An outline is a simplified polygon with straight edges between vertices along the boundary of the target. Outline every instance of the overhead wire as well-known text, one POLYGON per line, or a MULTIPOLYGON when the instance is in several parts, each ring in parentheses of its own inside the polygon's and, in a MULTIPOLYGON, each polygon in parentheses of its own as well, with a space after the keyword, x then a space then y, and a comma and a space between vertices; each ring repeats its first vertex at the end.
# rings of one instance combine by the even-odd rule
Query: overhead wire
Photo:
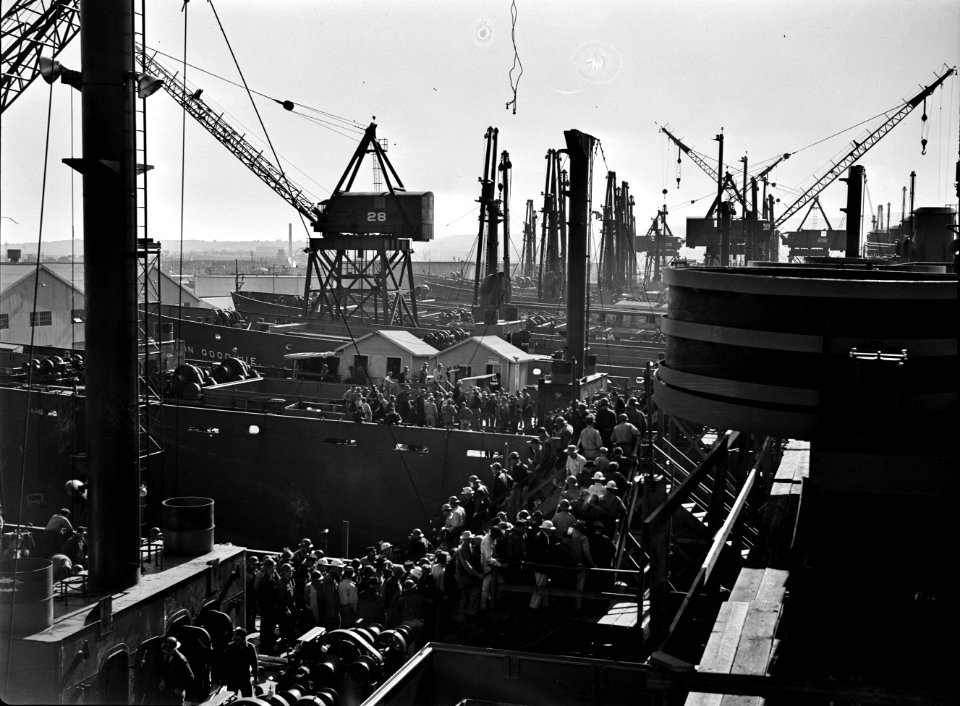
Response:
MULTIPOLYGON (((177 301, 177 346, 182 345, 183 307, 183 283, 185 223, 185 192, 186 136, 186 126, 187 112, 185 104, 181 109, 180 201, 179 228, 178 276, 177 301)), ((186 60, 188 53, 188 13, 189 1, 184 1, 182 8, 184 17, 183 24, 183 81, 186 86, 188 64, 186 60)), ((180 414, 181 400, 178 394, 175 409, 175 416, 178 422, 175 426, 174 447, 179 449, 180 414)), ((178 475, 173 473, 175 493, 178 475)), ((180 358, 185 360, 185 354, 180 358)))
MULTIPOLYGON (((12 586, 6 625, 13 625, 14 612, 18 605, 17 592, 21 582, 15 578, 19 571, 20 551, 20 541, 19 528, 24 525, 23 519, 27 455, 30 427, 31 396, 33 392, 33 365, 29 365, 27 370, 26 393, 23 418, 24 422, 22 439, 17 506, 17 515, 18 529, 13 560, 14 565, 12 586)), ((30 343, 29 351, 34 351, 36 333, 39 323, 37 310, 42 262, 41 258, 45 210, 47 177, 49 157, 52 110, 53 84, 49 84, 47 116, 38 231, 36 264, 34 268, 33 298, 30 314, 33 318, 31 322, 30 343)), ((7 637, 7 646, 8 654, 13 654, 14 630, 9 630, 7 637)), ((5 680, 9 683, 10 668, 12 660, 7 659, 5 667, 5 680)))
MULTIPOLYGON (((269 145, 281 177, 286 183, 288 190, 291 189, 289 181, 286 176, 281 163, 265 125, 248 86, 238 60, 223 26, 212 0, 207 0, 210 6, 232 58, 246 90, 252 106, 269 145)), ((304 229, 309 239, 311 232, 302 213, 298 210, 298 214, 304 229)))
MULTIPOLYGON (((321 122, 318 118, 314 118, 292 110, 287 105, 305 109, 341 123, 326 122, 325 124, 348 130, 354 130, 362 136, 365 126, 354 120, 298 102, 285 99, 280 99, 255 89, 248 89, 254 94, 275 102, 296 115, 321 122)), ((166 57, 175 61, 180 61, 183 65, 239 88, 244 88, 244 85, 211 71, 183 61, 181 57, 177 57, 154 48, 149 48, 149 52, 166 57)), ((342 133, 337 133, 349 138, 353 137, 342 133)))
MULTIPOLYGON (((395 449, 398 453, 401 465, 406 475, 426 521, 430 521, 431 517, 428 513, 408 465, 399 446, 393 425, 386 425, 395 449)), ((336 289, 329 290, 332 295, 338 312, 346 330, 352 346, 358 358, 361 356, 357 341, 350 327, 346 310, 342 305, 336 289)), ((372 390, 375 386, 368 365, 363 365, 364 373, 367 379, 368 385, 372 390)))
MULTIPOLYGON (((76 253, 75 246, 76 240, 75 217, 75 184, 76 170, 70 170, 70 205, 71 251, 71 349, 76 351, 76 324, 74 313, 76 309, 76 275, 75 271, 76 261, 76 253)), ((75 130, 74 119, 74 102, 73 91, 69 91, 70 99, 70 153, 71 159, 75 159, 74 134, 75 130)))

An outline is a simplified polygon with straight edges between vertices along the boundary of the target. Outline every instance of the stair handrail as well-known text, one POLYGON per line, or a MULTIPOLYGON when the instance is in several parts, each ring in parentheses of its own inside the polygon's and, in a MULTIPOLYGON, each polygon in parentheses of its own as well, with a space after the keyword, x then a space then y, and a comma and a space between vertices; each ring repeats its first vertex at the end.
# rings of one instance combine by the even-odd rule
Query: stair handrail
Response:
POLYGON ((757 478, 772 449, 772 437, 766 437, 760 452, 756 456, 750 472, 745 481, 731 510, 727 515, 722 526, 715 534, 711 546, 685 596, 665 633, 654 651, 660 653, 667 653, 666 646, 691 602, 693 597, 708 580, 732 531, 740 516, 754 487, 757 478))
POLYGON ((620 525, 618 529, 616 541, 616 550, 613 565, 617 567, 621 566, 626 548, 626 537, 631 536, 630 531, 632 526, 634 514, 637 505, 637 501, 641 494, 640 490, 643 481, 629 484, 627 493, 628 497, 627 515, 624 520, 620 525))

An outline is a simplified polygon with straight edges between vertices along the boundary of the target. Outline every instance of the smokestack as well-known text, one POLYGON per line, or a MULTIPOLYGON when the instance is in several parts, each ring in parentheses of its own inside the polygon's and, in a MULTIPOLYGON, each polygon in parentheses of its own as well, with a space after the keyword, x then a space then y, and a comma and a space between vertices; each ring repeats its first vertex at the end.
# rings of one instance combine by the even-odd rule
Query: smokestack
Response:
POLYGON ((588 241, 588 228, 591 215, 592 169, 595 138, 577 130, 569 130, 564 132, 570 164, 569 210, 567 256, 567 278, 568 286, 567 309, 567 357, 571 364, 571 376, 576 380, 584 376, 584 363, 586 344, 585 330, 588 241))
POLYGON ((842 209, 846 214, 846 238, 845 257, 850 258, 860 257, 860 245, 864 168, 860 165, 854 165, 849 168, 848 177, 842 180, 847 182, 848 187, 846 208, 842 209))
POLYGON ((293 253, 292 223, 288 223, 288 257, 292 260, 294 256, 293 253))

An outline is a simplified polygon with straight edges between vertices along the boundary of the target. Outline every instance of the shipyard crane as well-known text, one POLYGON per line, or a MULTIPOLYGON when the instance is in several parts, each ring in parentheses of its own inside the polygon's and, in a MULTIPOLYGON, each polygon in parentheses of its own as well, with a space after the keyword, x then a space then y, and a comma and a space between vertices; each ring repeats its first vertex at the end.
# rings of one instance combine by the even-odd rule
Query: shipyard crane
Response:
POLYGON ((615 196, 616 184, 616 173, 608 170, 606 183, 605 199, 602 214, 602 229, 598 280, 604 289, 619 289, 621 284, 618 280, 616 274, 617 257, 616 252, 617 239, 616 234, 617 229, 615 196))
MULTIPOLYGON (((659 129, 685 154, 705 173, 716 183, 720 180, 720 176, 716 170, 709 164, 697 153, 675 136, 664 126, 659 129)), ((725 180, 724 188, 730 198, 741 204, 745 204, 744 200, 736 186, 731 180, 725 180)), ((722 169, 723 165, 718 165, 722 169)))
POLYGON ((541 224, 540 260, 538 274, 538 299, 560 303, 564 295, 566 272, 566 207, 564 198, 566 179, 566 172, 561 170, 560 163, 561 155, 556 149, 549 149, 546 155, 547 168, 544 191, 543 217, 541 224))
MULTIPOLYGON (((76 0, 18 0, 2 17, 2 75, 0 79, 0 108, 6 110, 40 73, 39 65, 40 52, 46 57, 56 56, 79 32, 79 8, 76 0)), ((310 222, 315 221, 317 216, 316 204, 305 196, 304 190, 293 182, 256 147, 227 123, 222 116, 201 99, 202 90, 188 84, 162 65, 145 47, 137 45, 134 54, 143 71, 163 79, 163 87, 177 103, 258 177, 310 222)))
POLYGON ((407 192, 390 162, 383 146, 376 136, 376 123, 370 123, 331 196, 319 204, 313 228, 319 237, 310 237, 303 314, 329 315, 332 320, 350 317, 370 317, 378 324, 419 326, 411 258, 411 241, 426 242, 433 239, 434 198, 432 192, 407 192), (351 191, 363 159, 370 153, 379 165, 388 191, 362 192, 351 191), (372 304, 372 313, 366 310, 372 304))
POLYGON ((16 0, 4 14, 0 23, 0 33, 3 37, 0 52, 0 113, 6 110, 39 75, 39 59, 41 53, 54 59, 79 31, 78 4, 77 0, 16 0))
POLYGON ((843 158, 838 161, 777 218, 772 227, 777 228, 815 198, 830 184, 842 174, 930 95, 950 76, 956 72, 956 67, 951 67, 940 76, 929 86, 924 88, 912 98, 904 102, 894 113, 862 141, 854 141, 854 146, 843 158))
POLYGON ((633 201, 630 195, 628 182, 623 181, 620 187, 616 187, 616 172, 608 171, 606 196, 602 214, 603 226, 600 251, 599 276, 601 285, 607 290, 616 293, 633 287, 636 282, 637 268, 634 240, 635 232, 633 214, 633 201))
POLYGON ((524 230, 523 249, 521 254, 520 273, 523 278, 531 278, 534 276, 535 264, 537 260, 536 232, 537 226, 537 213, 534 207, 534 203, 532 199, 528 199, 526 203, 526 209, 524 223, 524 230))

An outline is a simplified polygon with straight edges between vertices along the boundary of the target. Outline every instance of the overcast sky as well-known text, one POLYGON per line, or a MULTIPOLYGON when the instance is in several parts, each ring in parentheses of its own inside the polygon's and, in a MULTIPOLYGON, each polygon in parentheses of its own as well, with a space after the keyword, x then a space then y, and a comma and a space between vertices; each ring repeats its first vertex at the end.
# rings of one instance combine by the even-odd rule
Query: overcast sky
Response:
MULTIPOLYGON (((294 113, 259 95, 256 100, 268 132, 291 178, 318 199, 327 198, 349 161, 361 133, 319 111, 365 126, 376 116, 379 137, 389 140, 388 154, 407 190, 436 193, 436 236, 476 233, 478 197, 486 127, 499 127, 499 149, 509 151, 513 167, 512 232, 519 235, 527 198, 541 208, 546 150, 563 147, 563 130, 575 128, 597 137, 603 147, 595 165, 594 209, 600 209, 607 169, 630 184, 641 233, 665 197, 674 231, 683 231, 684 218, 704 216, 716 186, 684 156, 677 188, 677 151, 657 129, 662 124, 716 164, 716 133, 725 131, 725 161, 738 171, 745 154, 753 171, 784 152, 796 153, 772 172, 781 211, 884 118, 813 144, 901 104, 959 59, 960 3, 955 0, 609 1, 516 0, 515 46, 523 69, 516 95, 516 115, 504 106, 514 98, 508 74, 514 63, 509 0, 218 1, 214 3, 249 86, 264 95, 298 104, 294 113)), ((296 213, 188 116, 182 162, 180 107, 162 91, 149 100, 150 235, 175 250, 178 239, 285 239, 291 222, 295 241, 307 237, 296 213), (186 174, 181 207, 181 171, 186 174)), ((960 87, 955 75, 927 101, 927 155, 921 155, 921 105, 861 159, 867 173, 868 210, 889 202, 899 218, 902 188, 917 171, 917 207, 955 203, 960 87)), ((239 77, 209 3, 149 2, 147 44, 178 59, 158 58, 171 69, 180 71, 186 21, 188 77, 247 139, 266 144, 245 91, 198 69, 238 82, 239 77)), ((36 242, 39 231, 48 86, 38 80, 2 116, 2 242, 36 242)), ((80 155, 79 94, 59 82, 54 87, 44 240, 70 238, 70 171, 60 160, 70 155, 71 97, 76 155, 80 155)), ((836 228, 845 199, 845 185, 838 180, 820 197, 836 228)), ((59 56, 64 65, 80 70, 78 39, 59 56)), ((355 189, 370 188, 373 167, 367 160, 355 189)), ((76 233, 81 238, 80 181, 75 179, 76 233)))

